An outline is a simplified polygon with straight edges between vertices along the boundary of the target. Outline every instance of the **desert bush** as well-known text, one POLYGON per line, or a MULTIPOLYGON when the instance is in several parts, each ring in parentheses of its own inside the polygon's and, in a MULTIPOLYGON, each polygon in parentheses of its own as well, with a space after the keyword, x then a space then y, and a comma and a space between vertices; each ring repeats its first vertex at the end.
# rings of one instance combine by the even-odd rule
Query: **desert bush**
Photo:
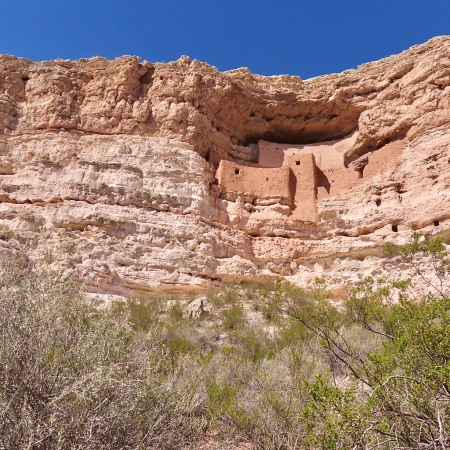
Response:
MULTIPOLYGON (((225 347, 223 354, 217 354, 208 364, 209 381, 207 385, 208 399, 208 411, 221 425, 221 429, 225 429, 237 439, 243 439, 252 444, 252 448, 269 449, 297 448, 295 444, 301 442, 302 423, 298 419, 299 412, 305 405, 304 384, 301 376, 297 378, 292 376, 289 351, 274 352, 266 355, 249 352, 245 342, 225 347)), ((252 345, 261 337, 254 333, 252 345)))
POLYGON ((152 328, 145 332, 136 332, 115 314, 105 310, 100 311, 82 299, 75 285, 57 273, 44 270, 35 270, 11 258, 0 263, 0 449, 92 449, 179 448, 187 442, 194 442, 205 423, 203 412, 204 397, 199 388, 199 377, 192 371, 181 379, 172 375, 164 376, 164 368, 168 354, 167 348, 162 344, 158 329, 152 328))
POLYGON ((245 317, 243 307, 240 305, 234 304, 229 308, 222 312, 222 318, 223 316, 222 323, 222 327, 226 330, 235 330, 241 327, 245 322, 245 317))
POLYGON ((164 449, 192 447, 212 429, 217 440, 228 438, 247 441, 256 450, 322 449, 450 449, 450 301, 447 290, 449 262, 441 239, 426 241, 416 232, 408 243, 398 249, 401 258, 429 288, 431 294, 419 299, 412 280, 393 273, 390 278, 361 278, 357 284, 348 286, 350 296, 338 306, 330 301, 331 292, 320 278, 308 289, 300 289, 278 280, 244 286, 230 285, 210 293, 209 299, 218 298, 217 323, 212 315, 201 321, 184 320, 181 306, 164 311, 165 300, 158 295, 143 294, 105 310, 85 301, 77 290, 77 286, 54 271, 33 268, 25 261, 7 259, 0 263, 0 449, 164 449), (260 319, 247 323, 242 301, 258 302, 258 312, 271 312, 270 324, 260 319), (424 267, 424 262, 435 270, 431 277, 424 267))
POLYGON ((239 295, 241 291, 240 286, 236 283, 226 283, 220 290, 214 289, 209 290, 206 294, 209 303, 213 305, 216 308, 231 306, 235 305, 239 299, 239 295))
POLYGON ((387 258, 388 258, 400 255, 401 251, 401 246, 398 245, 391 242, 386 242, 381 248, 381 256, 387 258))
POLYGON ((450 301, 444 289, 444 281, 448 274, 448 260, 440 239, 424 243, 418 233, 414 233, 409 243, 399 249, 403 258, 423 278, 423 262, 426 257, 434 269, 434 281, 429 281, 430 295, 419 301, 410 296, 412 279, 374 279, 368 276, 358 286, 351 286, 344 314, 325 300, 327 294, 322 282, 318 281, 319 286, 312 289, 309 296, 283 302, 284 311, 309 329, 325 351, 333 355, 348 372, 348 377, 339 385, 333 385, 322 377, 307 383, 309 397, 308 406, 301 411, 300 418, 304 425, 304 444, 312 448, 377 448, 396 449, 447 448, 450 444, 450 333, 450 301), (367 332, 374 338, 372 343, 367 338, 367 332))
POLYGON ((183 318, 183 310, 178 301, 176 301, 169 307, 168 312, 168 317, 170 322, 180 322, 183 318))
POLYGON ((265 359, 269 359, 273 358, 276 352, 277 342, 261 330, 256 330, 255 327, 247 330, 239 336, 241 352, 244 357, 256 364, 265 359))
POLYGON ((148 331, 149 330, 160 323, 160 316, 162 308, 162 303, 160 298, 156 294, 144 292, 138 292, 136 295, 123 301, 115 301, 113 304, 113 312, 119 316, 125 316, 128 322, 134 330, 148 331))
POLYGON ((424 298, 418 299, 411 279, 404 279, 401 275, 377 279, 368 277, 349 287, 350 295, 343 305, 336 307, 328 300, 331 294, 322 280, 318 279, 310 289, 293 288, 279 281, 268 291, 266 300, 276 306, 280 312, 300 325, 296 327, 287 320, 280 324, 279 341, 275 352, 269 359, 259 351, 263 342, 261 336, 253 335, 250 346, 258 358, 246 357, 242 342, 232 341, 235 347, 227 350, 228 365, 237 358, 246 369, 246 376, 229 377, 219 385, 220 392, 227 394, 224 410, 216 412, 257 448, 266 449, 422 449, 450 447, 450 302, 446 289, 449 269, 447 255, 440 239, 425 241, 415 232, 409 243, 399 248, 399 255, 428 286, 430 293, 424 298), (428 272, 430 266, 435 270, 430 276, 428 272))

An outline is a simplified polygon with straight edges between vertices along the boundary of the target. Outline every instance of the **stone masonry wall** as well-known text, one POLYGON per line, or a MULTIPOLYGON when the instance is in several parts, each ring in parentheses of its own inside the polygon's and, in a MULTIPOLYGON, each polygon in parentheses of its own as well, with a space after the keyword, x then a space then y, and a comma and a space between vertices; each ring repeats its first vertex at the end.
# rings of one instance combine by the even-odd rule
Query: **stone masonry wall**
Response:
POLYGON ((216 175, 220 186, 224 191, 225 198, 230 199, 240 196, 247 198, 247 201, 270 200, 274 203, 289 205, 294 218, 306 221, 317 221, 316 198, 316 192, 317 184, 315 159, 312 153, 300 154, 293 148, 286 153, 282 167, 276 168, 265 168, 244 166, 228 161, 222 160, 216 175))
POLYGON ((292 201, 292 197, 289 185, 289 167, 286 165, 280 168, 261 168, 244 166, 229 161, 221 160, 217 175, 219 183, 227 192, 259 199, 279 199, 279 203, 291 205, 292 201))

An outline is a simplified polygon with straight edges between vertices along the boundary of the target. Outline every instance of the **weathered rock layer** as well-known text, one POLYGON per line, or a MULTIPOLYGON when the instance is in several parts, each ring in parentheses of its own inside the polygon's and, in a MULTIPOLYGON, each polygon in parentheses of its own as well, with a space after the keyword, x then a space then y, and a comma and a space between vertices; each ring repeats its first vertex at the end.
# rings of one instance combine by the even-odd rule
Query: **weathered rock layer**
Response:
POLYGON ((379 248, 386 242, 404 243, 413 228, 431 234, 450 234, 450 37, 439 37, 404 52, 352 70, 303 81, 291 76, 262 77, 241 69, 222 73, 212 66, 184 57, 168 64, 143 62, 137 57, 126 56, 110 61, 97 57, 88 60, 35 62, 6 55, 0 56, 0 212, 2 250, 21 251, 35 259, 45 259, 75 275, 90 291, 128 295, 133 290, 204 287, 231 280, 242 281, 280 276, 304 286, 318 275, 325 277, 336 291, 359 273, 378 275, 391 272, 397 260, 380 256, 379 248), (277 151, 315 154, 314 181, 314 210, 301 215, 301 186, 281 196, 268 187, 271 198, 249 195, 262 189, 233 190, 218 183, 216 171, 222 159, 269 174, 283 175, 282 169, 260 169, 262 160, 277 151))

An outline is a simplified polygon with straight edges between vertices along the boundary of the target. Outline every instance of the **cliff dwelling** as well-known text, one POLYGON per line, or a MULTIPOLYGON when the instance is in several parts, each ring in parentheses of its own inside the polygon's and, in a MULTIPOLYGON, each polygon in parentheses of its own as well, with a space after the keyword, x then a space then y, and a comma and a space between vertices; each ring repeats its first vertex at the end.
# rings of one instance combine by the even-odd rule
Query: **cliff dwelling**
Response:
POLYGON ((153 64, 128 55, 111 61, 102 58, 37 62, 6 55, 0 56, 0 227, 0 248, 40 260, 51 249, 57 265, 83 281, 92 291, 125 294, 140 290, 181 289, 215 286, 223 282, 259 280, 281 276, 298 285, 307 286, 316 276, 325 277, 336 290, 361 267, 365 275, 389 272, 392 263, 376 256, 385 243, 403 244, 413 229, 432 235, 450 236, 450 58, 450 37, 441 37, 397 55, 347 71, 303 81, 288 76, 262 77, 241 69, 222 73, 207 64, 183 58, 175 62, 153 64))
POLYGON ((293 219, 316 222, 317 218, 316 201, 343 193, 358 183, 362 175, 359 171, 345 167, 344 154, 351 146, 356 138, 356 134, 344 139, 304 145, 281 144, 264 141, 258 141, 258 163, 247 162, 240 164, 225 160, 220 161, 216 175, 219 183, 223 190, 223 197, 234 201, 238 196, 243 196, 246 202, 251 202, 255 205, 268 206, 277 203, 289 207, 288 216, 293 219))

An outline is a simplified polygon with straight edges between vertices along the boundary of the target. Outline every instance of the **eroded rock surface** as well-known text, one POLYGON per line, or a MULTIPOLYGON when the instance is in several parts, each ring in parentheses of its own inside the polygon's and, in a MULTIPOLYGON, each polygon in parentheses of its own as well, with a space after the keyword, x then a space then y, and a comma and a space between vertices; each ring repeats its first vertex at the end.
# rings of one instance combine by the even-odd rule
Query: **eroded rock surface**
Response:
POLYGON ((2 251, 24 252, 33 259, 44 259, 74 275, 92 292, 127 295, 136 290, 201 288, 226 282, 282 276, 296 284, 306 285, 320 275, 339 293, 347 280, 356 280, 358 273, 373 275, 389 274, 399 263, 393 258, 381 258, 379 248, 387 242, 403 243, 413 230, 450 236, 450 37, 442 36, 393 56, 347 71, 306 80, 286 75, 270 77, 254 75, 244 68, 222 73, 207 64, 184 57, 174 62, 153 64, 128 55, 111 61, 98 57, 76 61, 60 60, 39 63, 6 55, 0 56, 0 214, 2 251), (221 166, 229 169, 228 181, 220 181, 221 166), (314 168, 302 173, 295 163, 309 164, 314 168), (253 174, 238 184, 231 177, 253 174))

